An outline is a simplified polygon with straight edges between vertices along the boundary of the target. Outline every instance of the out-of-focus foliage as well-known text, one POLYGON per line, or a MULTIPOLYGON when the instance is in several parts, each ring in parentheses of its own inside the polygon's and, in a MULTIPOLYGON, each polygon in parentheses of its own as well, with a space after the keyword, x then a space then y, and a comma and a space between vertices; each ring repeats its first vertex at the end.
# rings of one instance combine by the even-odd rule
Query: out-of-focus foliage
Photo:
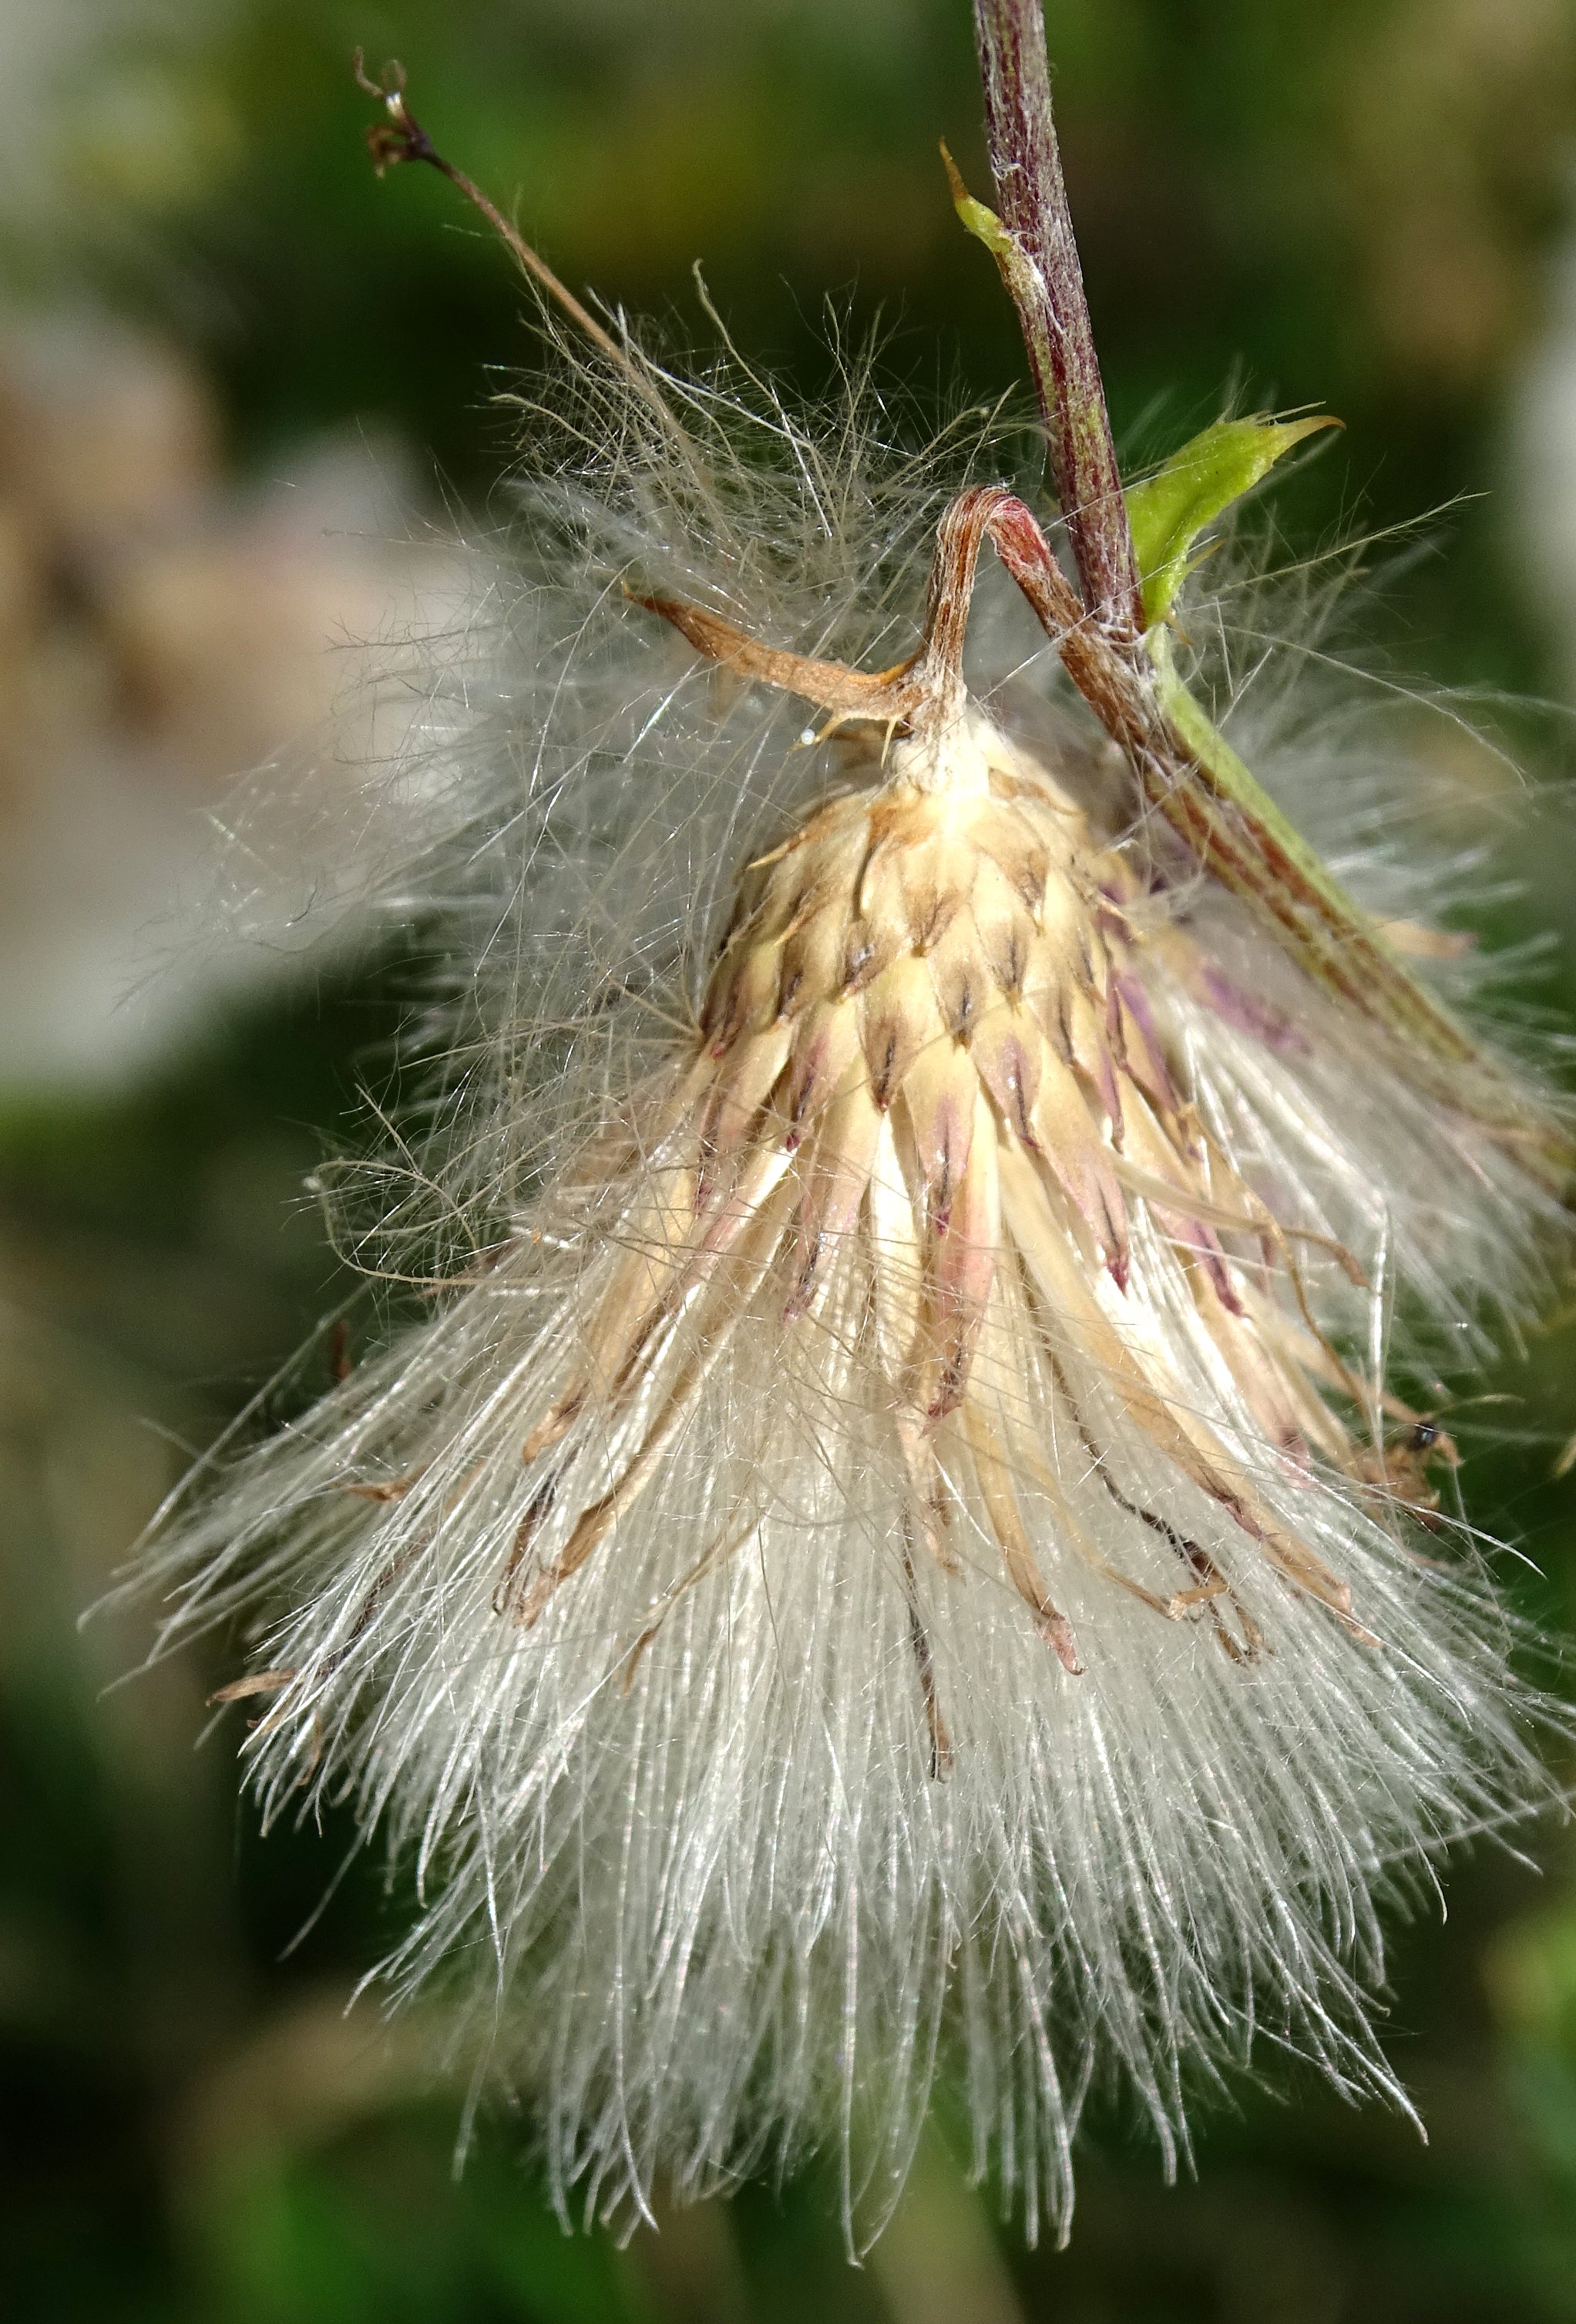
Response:
MULTIPOLYGON (((178 315, 214 355, 248 440, 382 403, 475 476, 487 448, 475 421, 479 365, 521 356, 515 285, 436 181, 389 199, 365 170, 355 133, 366 112, 344 68, 351 46, 406 59, 428 125, 506 198, 567 276, 640 309, 696 309, 687 275, 698 259, 742 343, 814 374, 827 292, 893 311, 910 364, 993 392, 1012 374, 1012 327, 990 269, 955 227, 935 148, 945 133, 972 182, 984 182, 967 9, 956 0, 673 0, 659 10, 622 0, 221 0, 180 11, 146 0, 60 1, 96 32, 58 42, 45 121, 5 167, 14 187, 29 156, 43 182, 18 191, 14 271, 76 269, 178 315)), ((1260 401, 1330 403, 1374 443, 1357 473, 1383 469, 1381 512, 1415 515, 1451 466, 1452 492, 1483 481, 1473 434, 1536 311, 1539 244, 1562 210, 1563 143, 1576 121, 1576 22, 1562 0, 1336 0, 1330 4, 1056 0, 1051 23, 1064 143, 1119 429, 1172 446, 1238 373, 1260 401)))
MULTIPOLYGON (((427 2028, 343 2006, 399 1904, 357 1860, 318 1914, 349 1830, 257 1835, 234 1796, 233 1721, 196 1751, 211 1671, 176 1665, 109 1690, 146 1642, 131 1616, 74 1628, 185 1460, 272 1372, 343 1289, 300 1185, 396 1024, 401 1001, 337 974, 226 1005, 163 1062, 65 1097, 18 1078, 0 1101, 0 2307, 30 2320, 247 2324, 727 2319, 1299 2324, 1379 2314, 1434 2324, 1576 2319, 1576 1855, 1559 1833, 1536 1836, 1541 1881, 1492 1849, 1452 1875, 1450 1914, 1398 1936, 1395 2047, 1433 2141, 1295 2082, 1203 2116, 1197 2182, 1169 2192, 1120 2121, 1092 2135, 1071 2252, 1026 2257, 1003 2242, 937 2144, 868 2269, 848 2271, 816 2177, 641 2230, 627 2252, 559 2235, 530 2176, 525 2124, 484 2117, 463 2173, 451 2175, 460 2098, 432 2069, 427 2028)), ((251 559, 240 502, 335 429, 402 441, 477 507, 514 452, 488 394, 532 353, 512 272, 436 178, 373 179, 348 52, 403 56, 428 127, 507 201, 569 281, 704 337, 693 261, 742 348, 813 384, 825 367, 824 298, 889 318, 892 367, 922 396, 995 394, 1020 376, 1012 326, 989 261, 955 225, 935 148, 945 134, 971 183, 986 184, 964 0, 0 0, 0 279, 23 330, 88 302, 168 346, 211 419, 203 552, 251 559)), ((1566 0, 1050 0, 1066 163, 1119 431, 1134 461, 1168 453, 1221 408, 1328 406, 1349 432, 1276 502, 1291 540, 1315 547, 1339 516, 1391 522, 1496 482, 1505 407, 1530 359, 1576 131, 1576 17, 1566 0)), ((156 548, 187 614, 214 605, 173 520, 117 565, 23 525, 36 447, 13 428, 0 528, 35 599, 5 598, 4 687, 41 685, 94 721, 129 829, 177 764, 195 816, 258 736, 221 731, 252 600, 204 624, 111 613, 156 548), (152 638, 165 726, 124 680, 152 638)), ((1527 685, 1571 662, 1576 608, 1524 595, 1506 500, 1466 504, 1402 584, 1404 658, 1437 677, 1527 685)), ((1571 1331, 1560 1325, 1457 1415, 1474 1514, 1517 1532, 1544 1570, 1524 1602, 1567 1632, 1575 1619, 1571 1488, 1548 1481, 1576 1399, 1571 1331)), ((1533 904, 1488 900, 1484 922, 1503 936, 1569 914, 1554 817, 1523 845, 1533 904)), ((14 966, 9 1010, 57 1005, 32 954, 14 966)), ((1454 776, 1494 791, 1498 763, 1463 735, 1454 776)), ((286 654, 260 716, 265 728, 301 670, 286 654)), ((1568 742, 1557 726, 1533 738, 1553 769, 1568 742)))

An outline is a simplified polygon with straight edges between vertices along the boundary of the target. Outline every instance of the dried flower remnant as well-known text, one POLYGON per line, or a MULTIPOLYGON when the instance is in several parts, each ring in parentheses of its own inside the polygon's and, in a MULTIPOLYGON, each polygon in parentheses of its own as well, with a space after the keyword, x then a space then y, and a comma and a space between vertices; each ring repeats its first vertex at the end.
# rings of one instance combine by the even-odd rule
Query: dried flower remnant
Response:
MULTIPOLYGON (((469 768, 489 822, 452 850, 494 905, 487 956, 551 910, 567 821, 596 904, 614 877, 597 816, 637 824, 665 770, 696 810, 650 857, 708 884, 751 769, 788 761, 782 708, 810 705, 824 791, 785 810, 744 864, 691 1013, 668 979, 669 1029, 631 1076, 616 1066, 645 1000, 577 998, 561 1074, 522 1074, 531 1001, 475 973, 489 1057, 455 1071, 459 1185, 484 1177, 503 1231, 402 1330, 171 1524, 156 1569, 178 1593, 170 1635, 237 1613, 252 1624, 253 1666, 225 1692, 263 1705, 246 1748, 269 1816, 341 1795, 419 1871, 419 1919, 383 1969, 397 1989, 448 1976, 489 2075, 528 2095, 565 2214, 632 2218, 659 2174, 694 2197, 829 2136, 841 2153, 852 2242, 889 2214, 939 2072, 961 2090, 974 2149, 1037 2227, 1071 2217, 1073 2134, 1097 2075, 1128 2082, 1173 2163, 1186 2139, 1184 2087, 1268 2044, 1314 2058, 1342 2089, 1400 2094, 1371 2031, 1380 1903, 1425 1850, 1516 1813, 1544 1792, 1488 1582, 1436 1529, 1452 1440, 1386 1379, 1384 1325, 1396 1277, 1447 1326, 1467 1320, 1486 1281, 1514 1303, 1556 1211, 1563 1139, 1535 1092, 1482 1055, 1369 928, 1378 1001, 1346 989, 1348 902, 1305 849, 1269 884, 1270 806, 1239 789, 1149 641, 1086 615, 1028 507, 1001 485, 964 484, 937 507, 918 644, 884 670, 828 654, 872 593, 898 602, 935 480, 905 481, 906 530, 870 471, 765 401, 745 412, 756 454, 735 456, 715 389, 676 383, 603 332, 588 438, 641 449, 575 482, 543 597, 579 641, 565 660, 507 672, 501 744, 469 768), (1159 781, 1169 752, 1193 748, 1206 822, 1109 816, 1093 753, 1037 696, 964 680, 965 630, 987 542, 1123 747, 1159 781), (754 549, 788 507, 806 575, 753 621, 754 549), (591 1117, 532 1185, 522 1120, 591 1117)), ((1175 522, 1129 494, 1146 590, 1176 591, 1195 532, 1224 503, 1205 481, 1175 522)), ((394 89, 381 158, 433 158, 394 89)), ((1232 437, 1225 466, 1261 473, 1276 448, 1232 437)))

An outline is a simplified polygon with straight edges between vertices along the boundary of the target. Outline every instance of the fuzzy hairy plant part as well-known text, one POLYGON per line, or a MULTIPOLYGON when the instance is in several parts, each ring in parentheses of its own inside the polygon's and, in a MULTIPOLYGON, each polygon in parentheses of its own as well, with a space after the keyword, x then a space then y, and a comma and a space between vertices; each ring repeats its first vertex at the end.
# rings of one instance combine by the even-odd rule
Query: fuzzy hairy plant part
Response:
MULTIPOLYGON (((400 1143, 348 1184, 355 1255, 420 1307, 277 1434, 212 1454, 156 1527, 138 1581, 167 1600, 166 1646, 224 1622, 248 1639, 246 1766, 266 1821, 345 1800, 417 1896, 410 1930, 378 1971, 391 1995, 443 1991, 476 2087, 523 2097, 561 2209, 631 2224, 659 2180, 688 2199, 830 2144, 853 2246, 889 2216, 938 2077, 1030 2235, 1071 2219, 1074 2131, 1097 2080, 1133 2092, 1172 2168, 1186 2149, 1189 2092, 1282 2052, 1314 2061, 1342 2090, 1407 2103, 1375 2036, 1383 1904, 1429 1885, 1436 1853, 1552 1798, 1532 1738, 1550 1707, 1510 1674, 1515 1634, 1468 1530, 1440 1508, 1456 1457, 1425 1383, 1534 1308, 1562 1213, 1540 1147, 1413 1082, 1357 1011, 1316 984, 1129 798, 985 542, 1020 555, 1028 513, 986 475, 1006 448, 978 414, 923 455, 904 455, 857 364, 843 415, 802 417, 737 370, 694 384, 651 364, 681 428, 612 371, 587 366, 527 423, 559 464, 522 491, 527 543, 431 700, 432 753, 368 778, 369 890, 425 930, 441 971, 400 1143)), ((1348 707, 1286 708, 1233 588, 1187 611, 1251 670, 1232 735, 1274 696, 1254 762, 1339 858, 1343 878, 1415 954, 1445 888, 1405 818, 1407 773, 1348 707)), ((1502 1065, 1520 1122, 1545 1118, 1525 1067, 1502 1065)))

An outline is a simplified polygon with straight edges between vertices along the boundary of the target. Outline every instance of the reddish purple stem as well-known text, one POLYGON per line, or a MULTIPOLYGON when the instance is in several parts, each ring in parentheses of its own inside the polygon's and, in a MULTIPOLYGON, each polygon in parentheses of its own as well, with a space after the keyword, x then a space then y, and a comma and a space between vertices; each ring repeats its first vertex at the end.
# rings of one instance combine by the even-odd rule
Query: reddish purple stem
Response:
POLYGON ((1135 639, 1141 626, 1136 563, 1063 176, 1053 113, 1049 69, 1039 0, 975 0, 976 36, 984 94, 990 158, 1000 217, 1030 263, 1035 289, 1018 297, 1019 319, 1045 422, 1053 484, 1062 509, 1086 605, 1112 636, 1135 639))

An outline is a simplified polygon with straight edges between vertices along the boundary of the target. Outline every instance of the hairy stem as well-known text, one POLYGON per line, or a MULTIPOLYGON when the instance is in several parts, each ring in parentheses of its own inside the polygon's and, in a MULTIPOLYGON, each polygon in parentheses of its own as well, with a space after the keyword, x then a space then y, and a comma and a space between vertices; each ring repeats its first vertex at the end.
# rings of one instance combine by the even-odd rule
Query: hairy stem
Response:
POLYGON ((1141 625, 1136 563, 1065 190, 1053 116, 1049 69, 1039 0, 975 0, 976 37, 984 95, 990 159, 1002 224, 1026 262, 1009 277, 1044 419, 1054 487, 1063 512, 1086 604, 1103 630, 1125 639, 1136 637, 1141 625))

